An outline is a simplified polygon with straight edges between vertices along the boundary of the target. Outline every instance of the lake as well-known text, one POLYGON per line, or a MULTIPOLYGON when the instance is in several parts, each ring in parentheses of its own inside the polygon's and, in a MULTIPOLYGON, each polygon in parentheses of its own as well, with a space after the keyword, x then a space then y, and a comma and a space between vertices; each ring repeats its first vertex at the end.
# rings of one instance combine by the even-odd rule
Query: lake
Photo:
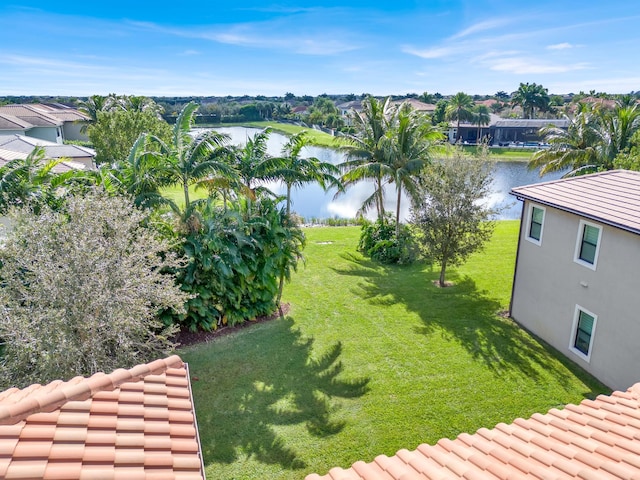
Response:
MULTIPOLYGON (((373 192, 373 183, 363 182, 350 188, 343 194, 334 199, 335 189, 324 192, 317 184, 308 185, 292 192, 292 210, 307 220, 340 217, 353 219, 362 203, 373 192)), ((522 204, 508 193, 513 187, 561 178, 562 173, 556 173, 540 178, 537 171, 529 171, 525 162, 496 162, 492 187, 492 194, 485 200, 489 205, 501 209, 498 219, 520 219, 522 204)), ((345 161, 345 154, 330 148, 310 146, 303 149, 302 157, 316 157, 322 161, 337 164, 345 161)), ((235 127, 215 128, 217 132, 229 135, 232 145, 244 145, 246 140, 261 130, 255 128, 235 127)), ((288 141, 286 136, 274 132, 270 135, 267 146, 269 154, 276 156, 280 154, 282 146, 288 141)), ((396 206, 394 187, 393 185, 386 190, 385 208, 391 212, 395 212, 396 206)), ((265 185, 277 194, 286 194, 286 187, 280 183, 269 183, 265 185)), ((401 217, 406 220, 409 216, 409 202, 404 196, 401 202, 401 217)), ((369 211, 367 217, 375 218, 375 211, 369 211)))

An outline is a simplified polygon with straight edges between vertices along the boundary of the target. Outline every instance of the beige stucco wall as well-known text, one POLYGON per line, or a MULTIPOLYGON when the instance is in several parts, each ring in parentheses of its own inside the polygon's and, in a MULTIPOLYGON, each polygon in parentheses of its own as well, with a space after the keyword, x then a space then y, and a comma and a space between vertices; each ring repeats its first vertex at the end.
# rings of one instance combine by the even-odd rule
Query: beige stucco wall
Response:
POLYGON ((523 326, 543 339, 612 388, 625 389, 640 380, 640 245, 640 236, 616 228, 590 221, 603 227, 595 271, 575 262, 574 258, 581 217, 546 206, 541 246, 536 245, 526 240, 528 202, 525 203, 511 308, 512 317, 523 326), (569 349, 576 304, 598 316, 589 362, 569 349))

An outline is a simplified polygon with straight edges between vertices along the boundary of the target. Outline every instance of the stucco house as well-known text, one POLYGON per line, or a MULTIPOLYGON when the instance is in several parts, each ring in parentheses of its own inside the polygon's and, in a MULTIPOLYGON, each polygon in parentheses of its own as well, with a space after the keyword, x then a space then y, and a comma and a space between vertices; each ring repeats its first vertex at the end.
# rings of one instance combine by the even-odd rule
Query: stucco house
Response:
POLYGON ((640 172, 616 170, 514 188, 510 192, 523 202, 522 216, 510 310, 511 317, 522 326, 547 342, 611 388, 622 389, 640 381, 640 349, 637 342, 640 337, 640 296, 638 292, 640 269, 640 172))
POLYGON ((83 126, 89 122, 89 118, 72 107, 38 104, 12 104, 0 106, 0 135, 20 134, 56 143, 62 144, 64 140, 88 140, 87 136, 81 131, 83 126))
POLYGON ((95 151, 90 148, 77 145, 71 145, 61 144, 23 135, 0 135, 0 166, 11 160, 18 159, 24 159, 33 151, 36 146, 42 146, 45 152, 45 158, 51 160, 58 159, 62 159, 64 164, 68 165, 75 169, 83 169, 81 170, 95 169, 95 151))

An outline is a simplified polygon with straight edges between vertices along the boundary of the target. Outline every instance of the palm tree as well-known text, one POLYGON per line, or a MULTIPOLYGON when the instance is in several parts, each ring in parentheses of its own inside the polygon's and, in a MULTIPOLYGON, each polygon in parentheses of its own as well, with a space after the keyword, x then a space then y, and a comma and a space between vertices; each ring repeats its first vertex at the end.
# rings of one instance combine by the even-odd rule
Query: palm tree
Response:
POLYGON ((265 187, 261 187, 257 184, 262 181, 268 181, 276 179, 274 172, 279 166, 280 158, 272 157, 267 150, 267 142, 272 129, 268 127, 257 133, 252 137, 247 139, 246 144, 241 148, 236 148, 232 150, 233 164, 238 174, 241 185, 241 189, 252 201, 261 193, 265 193, 272 196, 274 194, 265 187))
POLYGON ((62 160, 46 160, 44 147, 36 146, 26 158, 12 160, 0 168, 0 211, 5 212, 9 207, 29 205, 37 211, 44 203, 54 208, 62 204, 62 196, 77 178, 85 176, 84 172, 71 170, 63 173, 57 173, 53 170, 62 160))
POLYGON ((181 111, 174 125, 171 144, 167 144, 155 136, 150 136, 145 141, 145 145, 152 147, 154 151, 150 152, 146 149, 139 152, 138 155, 146 155, 150 158, 158 157, 159 165, 155 173, 158 177, 158 182, 163 185, 178 185, 182 187, 184 198, 184 209, 180 211, 175 204, 167 202, 181 217, 182 222, 190 229, 197 229, 196 221, 191 222, 199 202, 191 202, 189 195, 189 187, 194 184, 212 174, 220 174, 232 177, 236 174, 233 168, 224 160, 229 151, 226 145, 228 137, 213 131, 207 131, 194 137, 190 134, 194 116, 198 106, 195 102, 190 102, 181 111))
POLYGON ((521 106, 523 110, 523 114, 524 118, 535 118, 535 112, 536 108, 541 111, 545 111, 549 109, 550 100, 547 89, 542 86, 535 83, 530 84, 528 83, 520 83, 518 90, 512 95, 512 104, 521 106))
POLYGON ((529 168, 540 168, 540 176, 556 170, 572 169, 564 176, 574 176, 601 170, 609 170, 614 168, 614 159, 630 147, 634 134, 640 130, 640 111, 636 105, 628 106, 619 103, 613 112, 585 107, 581 107, 579 112, 570 122, 567 130, 551 127, 541 128, 541 133, 545 135, 545 141, 550 144, 550 149, 540 151, 535 154, 529 164, 529 168))
MULTIPOLYGON (((384 217, 383 164, 385 160, 383 140, 390 129, 392 120, 396 109, 391 105, 389 96, 382 102, 369 95, 363 102, 361 112, 353 112, 352 116, 353 126, 357 129, 357 134, 346 137, 352 144, 347 149, 348 160, 337 166, 344 172, 341 178, 342 187, 347 187, 364 180, 373 180, 375 184, 374 192, 363 203, 359 211, 361 214, 375 204, 379 221, 383 221, 384 217)), ((343 192, 339 191, 336 196, 343 192)))
POLYGON ((386 137, 387 154, 384 171, 389 183, 395 183, 397 196, 396 211, 396 237, 399 237, 401 198, 403 191, 414 198, 418 191, 417 178, 430 160, 430 152, 435 142, 442 139, 442 134, 421 113, 414 111, 408 104, 404 104, 398 109, 393 128, 386 137))
POLYGON ((97 95, 93 95, 87 98, 87 100, 79 102, 78 111, 89 117, 89 124, 86 124, 81 127, 81 133, 85 134, 90 123, 91 124, 95 124, 98 120, 98 113, 112 110, 118 102, 114 94, 111 94, 107 96, 97 95))
POLYGON ((446 118, 451 121, 456 119, 457 123, 456 129, 457 135, 459 135, 461 121, 473 121, 473 109, 474 105, 472 97, 462 92, 458 92, 450 99, 446 107, 445 112, 446 118))
POLYGON ((483 104, 477 104, 474 109, 474 117, 473 121, 478 127, 476 143, 481 143, 482 126, 488 126, 491 120, 490 112, 490 108, 483 104))
POLYGON ((318 183, 325 191, 328 187, 337 185, 338 181, 336 177, 340 171, 336 166, 330 163, 321 161, 315 157, 301 158, 302 149, 310 143, 309 139, 306 135, 306 131, 302 131, 291 137, 282 149, 282 155, 277 169, 272 173, 274 177, 279 179, 284 182, 287 188, 286 197, 286 214, 290 216, 291 196, 291 191, 293 187, 298 187, 310 183, 318 183))

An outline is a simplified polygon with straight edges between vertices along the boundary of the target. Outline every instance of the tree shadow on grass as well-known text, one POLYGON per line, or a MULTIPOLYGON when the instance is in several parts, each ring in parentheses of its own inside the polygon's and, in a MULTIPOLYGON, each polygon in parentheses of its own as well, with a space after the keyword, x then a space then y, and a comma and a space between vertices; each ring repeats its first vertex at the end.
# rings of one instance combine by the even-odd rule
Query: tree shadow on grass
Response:
POLYGON ((453 269, 446 277, 454 282, 453 286, 443 289, 434 284, 440 273, 426 269, 424 265, 413 265, 408 267, 384 266, 358 256, 346 254, 342 257, 349 260, 351 267, 343 269, 334 269, 338 274, 354 276, 361 279, 353 293, 375 305, 403 304, 409 310, 419 315, 423 325, 415 329, 416 334, 428 336, 438 334, 457 342, 476 360, 484 363, 488 369, 498 376, 506 376, 515 371, 537 381, 541 379, 542 372, 551 372, 564 386, 569 384, 570 372, 595 389, 584 394, 591 398, 602 392, 585 371, 561 355, 547 343, 527 332, 500 311, 501 306, 498 301, 489 297, 485 291, 480 291, 470 277, 458 277, 453 269))
POLYGON ((347 423, 337 418, 340 408, 339 399, 359 397, 368 392, 369 378, 345 379, 339 377, 344 368, 340 360, 342 345, 338 342, 320 356, 312 356, 313 339, 305 338, 293 326, 294 322, 289 318, 272 321, 258 332, 239 336, 233 340, 233 353, 224 352, 225 365, 215 365, 216 352, 205 351, 206 346, 188 353, 186 357, 203 354, 211 357, 211 361, 202 364, 202 359, 196 361, 199 370, 191 372, 200 379, 192 384, 205 463, 231 463, 238 460, 241 453, 265 464, 278 464, 285 469, 299 469, 307 466, 295 450, 288 445, 278 431, 281 426, 303 424, 310 435, 322 437, 339 433, 347 423))

